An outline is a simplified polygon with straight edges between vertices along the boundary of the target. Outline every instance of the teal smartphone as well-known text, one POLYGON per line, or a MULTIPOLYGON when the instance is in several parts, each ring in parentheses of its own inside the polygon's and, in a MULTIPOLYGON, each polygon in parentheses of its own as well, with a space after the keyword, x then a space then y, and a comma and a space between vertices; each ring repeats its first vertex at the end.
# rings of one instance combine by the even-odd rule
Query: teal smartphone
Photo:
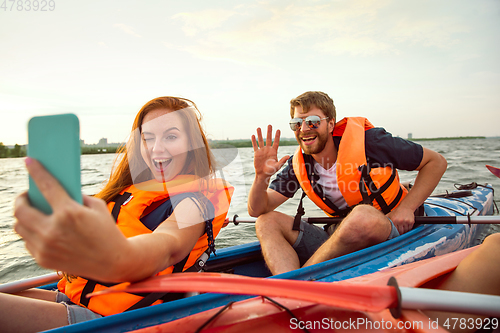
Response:
MULTIPOLYGON (((30 119, 28 125, 28 144, 27 155, 39 161, 59 182, 70 196, 77 202, 82 203, 81 184, 81 174, 80 157, 81 153, 80 142, 80 133, 79 120, 77 116, 73 114, 57 114, 59 115, 38 116, 30 119)), ((52 208, 39 190, 34 181, 29 176, 29 187, 28 194, 31 204, 38 209, 47 214, 52 214, 52 208)))

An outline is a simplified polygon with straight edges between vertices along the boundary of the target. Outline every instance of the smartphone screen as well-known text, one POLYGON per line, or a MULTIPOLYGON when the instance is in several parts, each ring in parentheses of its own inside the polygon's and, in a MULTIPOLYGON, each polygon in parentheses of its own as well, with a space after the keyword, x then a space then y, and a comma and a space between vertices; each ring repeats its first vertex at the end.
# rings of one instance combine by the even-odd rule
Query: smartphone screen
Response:
MULTIPOLYGON (((57 115, 40 116, 31 118, 28 124, 28 144, 27 155, 39 161, 59 182, 71 197, 77 202, 82 203, 81 184, 80 157, 81 153, 80 144, 80 137, 79 120, 77 116, 73 114, 59 114, 57 115)), ((28 195, 32 205, 47 214, 52 214, 52 209, 47 201, 41 193, 33 180, 29 176, 29 186, 28 195)))

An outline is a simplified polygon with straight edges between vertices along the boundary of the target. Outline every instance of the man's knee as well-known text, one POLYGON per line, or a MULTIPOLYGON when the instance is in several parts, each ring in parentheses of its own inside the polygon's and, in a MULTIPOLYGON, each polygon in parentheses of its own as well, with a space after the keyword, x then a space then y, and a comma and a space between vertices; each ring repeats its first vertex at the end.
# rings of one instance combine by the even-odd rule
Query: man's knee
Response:
POLYGON ((293 217, 276 211, 273 211, 262 215, 258 217, 255 224, 256 232, 257 237, 261 240, 267 236, 277 237, 281 235, 283 237, 287 239, 287 241, 292 242, 298 236, 298 231, 292 230, 293 224, 293 217))
POLYGON ((390 232, 392 227, 390 222, 384 214, 372 206, 370 205, 357 205, 350 213, 342 223, 339 228, 339 235, 347 240, 350 240, 354 242, 358 241, 362 239, 371 243, 377 243, 386 240, 390 232))
POLYGON ((361 204, 356 206, 352 209, 352 210, 349 215, 352 215, 364 217, 370 217, 379 215, 381 212, 372 206, 367 204, 361 204))
POLYGON ((260 215, 257 219, 255 223, 255 227, 256 229, 257 235, 268 232, 281 230, 282 226, 283 214, 279 212, 272 211, 265 214, 260 215))

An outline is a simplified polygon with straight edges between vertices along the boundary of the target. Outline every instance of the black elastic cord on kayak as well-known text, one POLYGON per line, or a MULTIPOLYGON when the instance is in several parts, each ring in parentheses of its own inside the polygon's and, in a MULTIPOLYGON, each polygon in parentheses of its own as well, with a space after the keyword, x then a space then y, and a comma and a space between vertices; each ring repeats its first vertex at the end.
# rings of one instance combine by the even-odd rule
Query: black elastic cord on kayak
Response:
MULTIPOLYGON (((290 316, 298 321, 300 321, 294 314, 291 310, 286 307, 278 302, 266 296, 261 296, 265 299, 276 305, 281 308, 285 310, 290 316)), ((304 327, 302 328, 304 332, 311 333, 304 327)))
POLYGON ((232 301, 231 301, 222 308, 215 314, 210 318, 202 325, 195 331, 195 333, 199 333, 200 332, 211 322, 234 303, 236 302, 232 301))
MULTIPOLYGON (((494 197, 494 189, 491 187, 473 182, 473 183, 462 185, 464 184, 454 184, 455 188, 460 191, 469 191, 478 187, 485 188, 492 191, 494 197)), ((459 198, 454 198, 452 192, 449 197, 445 197, 449 200, 452 200, 468 206, 473 209, 472 214, 479 210, 475 206, 459 198)), ((431 202, 425 201, 425 204, 431 205, 445 209, 453 212, 462 216, 467 215, 452 208, 431 202)), ((493 200, 494 205, 498 211, 499 211, 495 201, 493 200)))
MULTIPOLYGON (((215 314, 210 318, 195 331, 195 333, 198 333, 202 331, 205 327, 219 316, 235 302, 231 301, 222 308, 215 314)), ((266 299, 272 303, 283 309, 293 318, 299 321, 299 320, 293 313, 290 309, 266 296, 262 296, 262 298, 266 299)), ((308 331, 304 326, 303 331, 307 333, 311 333, 308 331)))
MULTIPOLYGON (((495 192, 494 188, 486 185, 478 184, 474 182, 472 183, 463 185, 461 184, 454 184, 454 187, 459 190, 465 190, 476 189, 474 188, 480 187, 488 189, 492 191, 492 192, 494 198, 495 192)), ((497 213, 500 213, 500 212, 496 203, 494 199, 493 201, 494 206, 496 209, 497 213)))
MULTIPOLYGON (((431 202, 425 201, 424 203, 428 205, 433 205, 431 206, 439 207, 446 210, 451 211, 461 216, 465 216, 465 214, 464 213, 450 207, 431 202)), ((468 203, 458 200, 455 201, 459 201, 459 202, 470 206, 475 209, 474 210, 473 213, 478 210, 478 209, 473 206, 468 204, 468 203)), ((449 200, 455 200, 450 198, 449 198, 449 200)), ((447 217, 445 216, 440 216, 443 217, 447 217)))

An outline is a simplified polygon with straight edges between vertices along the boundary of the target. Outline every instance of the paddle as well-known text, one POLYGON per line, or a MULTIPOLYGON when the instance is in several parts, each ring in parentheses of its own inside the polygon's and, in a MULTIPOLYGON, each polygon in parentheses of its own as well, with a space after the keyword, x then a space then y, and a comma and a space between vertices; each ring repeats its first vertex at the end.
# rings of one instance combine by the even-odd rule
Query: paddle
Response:
POLYGON ((0 285, 0 292, 5 293, 14 293, 22 291, 28 289, 37 287, 58 281, 61 277, 55 272, 35 277, 29 278, 18 281, 10 282, 0 285))
POLYGON ((500 168, 495 167, 488 165, 486 165, 486 169, 487 167, 488 169, 491 173, 497 177, 499 177, 500 179, 500 168))
MULTIPOLYGON (((415 219, 415 223, 422 224, 496 224, 500 223, 500 216, 417 216, 415 219)), ((302 217, 303 221, 313 224, 331 224, 340 223, 344 218, 332 217, 302 217)), ((237 225, 240 223, 254 223, 257 218, 247 217, 239 217, 238 215, 234 215, 230 221, 237 225)))
POLYGON ((134 293, 167 292, 208 292, 266 296, 271 297, 280 297, 306 301, 342 308, 359 311, 378 312, 388 308, 396 308, 430 310, 442 310, 454 312, 492 316, 500 316, 500 296, 496 296, 428 289, 391 286, 381 286, 344 282, 319 282, 276 279, 255 278, 243 276, 219 273, 181 273, 155 277, 134 284, 115 287, 88 295, 93 296, 122 291, 134 293), (399 289, 401 297, 397 296, 399 289))

